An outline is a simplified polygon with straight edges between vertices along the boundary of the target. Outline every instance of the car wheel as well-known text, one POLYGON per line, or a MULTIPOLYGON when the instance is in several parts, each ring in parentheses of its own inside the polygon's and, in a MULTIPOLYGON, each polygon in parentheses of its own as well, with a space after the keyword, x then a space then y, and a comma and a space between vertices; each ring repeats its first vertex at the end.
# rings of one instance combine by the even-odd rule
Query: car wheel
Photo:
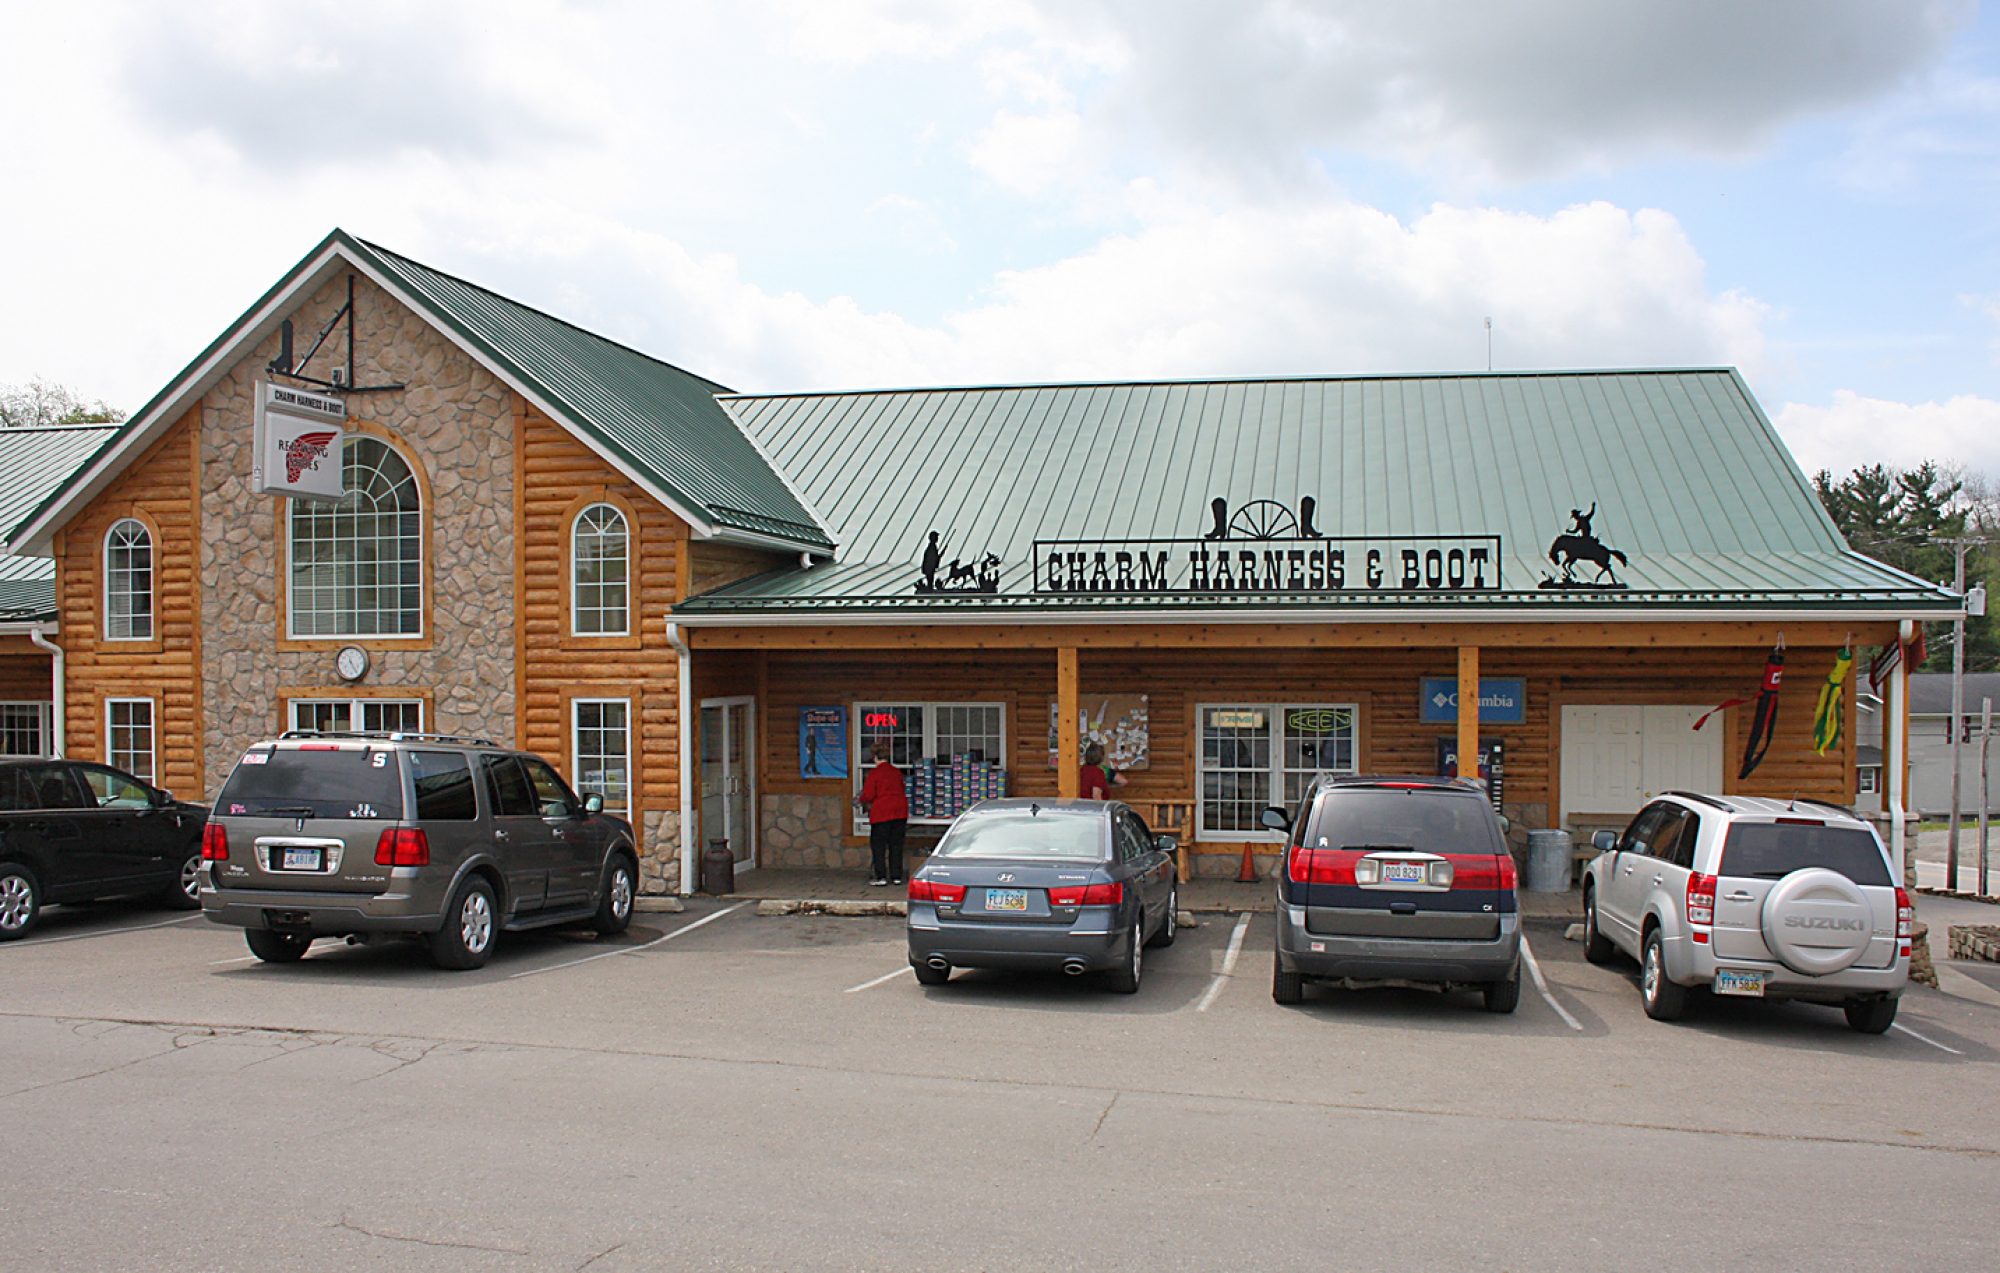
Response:
POLYGON ((933 967, 926 963, 913 963, 912 967, 917 980, 920 984, 928 986, 942 985, 950 978, 951 970, 949 966, 941 967, 933 967))
POLYGON ((1583 940, 1584 954, 1587 961, 1594 964, 1606 964, 1612 961, 1615 954, 1615 948, 1609 939, 1603 936, 1597 924, 1597 907, 1594 888, 1586 888, 1584 895, 1583 940))
POLYGON ((1279 958, 1274 953, 1272 994, 1275 1002, 1281 1005, 1295 1005, 1301 1002, 1303 997, 1304 979, 1298 972, 1285 970, 1279 958))
POLYGON ((1643 947, 1641 963, 1641 984, 1643 1005, 1647 1015, 1654 1020, 1673 1021, 1680 1019, 1686 1011, 1688 993, 1686 989, 1668 979, 1664 969, 1663 941, 1656 927, 1647 933, 1643 947))
POLYGON ((1518 1005, 1521 987, 1520 978, 1520 967, 1518 962, 1507 979, 1486 984, 1482 989, 1484 1006, 1488 1012, 1500 1014, 1513 1013, 1518 1005))
POLYGON ((1177 885, 1170 890, 1165 917, 1160 927, 1148 944, 1155 948, 1164 948, 1172 945, 1177 935, 1178 890, 1177 885))
POLYGON ((1851 1002, 1844 1006, 1846 1020, 1853 1030, 1866 1034, 1883 1034, 1892 1026, 1898 1009, 1898 1000, 1893 998, 1851 1002))
POLYGON ((245 933, 247 943, 253 954, 261 961, 274 964, 296 962, 303 958, 312 942, 310 935, 249 928, 245 933))
POLYGON ((177 909, 200 909, 200 867, 203 858, 197 848, 181 865, 175 883, 165 890, 162 895, 166 904, 177 909))
POLYGON ((1111 972, 1107 979, 1109 988, 1116 993, 1133 994, 1139 989, 1142 973, 1143 944, 1143 912, 1134 920, 1129 940, 1130 954, 1125 964, 1111 972))
POLYGON ((593 922, 597 934, 608 936, 623 932, 630 924, 634 905, 635 879, 633 870, 628 860, 621 856, 614 859, 606 873, 602 898, 593 922))
POLYGON ((18 939, 32 930, 39 919, 41 909, 38 883, 27 868, 11 863, 0 864, 0 941, 18 939))
POLYGON ((474 876, 464 881, 454 895, 447 912, 444 926, 430 937, 430 953, 438 967, 455 970, 467 970, 481 967, 490 956, 497 928, 493 889, 484 879, 474 876))

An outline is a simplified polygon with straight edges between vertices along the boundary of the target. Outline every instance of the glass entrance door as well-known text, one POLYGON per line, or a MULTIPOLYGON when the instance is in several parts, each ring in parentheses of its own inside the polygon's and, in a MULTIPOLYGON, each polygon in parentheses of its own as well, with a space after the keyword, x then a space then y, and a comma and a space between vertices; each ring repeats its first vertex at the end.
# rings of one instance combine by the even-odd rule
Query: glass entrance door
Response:
POLYGON ((727 841, 739 873, 755 866, 755 824, 751 761, 754 751, 754 699, 748 698, 704 699, 701 709, 700 738, 701 846, 704 850, 715 841, 727 841))

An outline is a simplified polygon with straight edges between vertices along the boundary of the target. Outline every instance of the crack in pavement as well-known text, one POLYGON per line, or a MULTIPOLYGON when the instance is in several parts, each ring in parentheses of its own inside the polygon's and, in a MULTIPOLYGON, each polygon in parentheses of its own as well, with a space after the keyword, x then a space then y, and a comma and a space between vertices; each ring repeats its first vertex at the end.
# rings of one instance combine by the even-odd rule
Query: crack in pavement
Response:
POLYGON ((96 1078, 135 1066, 179 1050, 179 1045, 175 1044, 134 1059, 83 1074, 16 1089, 0 1094, 0 1102, 19 1096, 96 1078))
MULTIPOLYGON (((1937 1144, 1915 1145, 1879 1137, 1779 1131, 1520 1112, 1472 1111, 1422 1105, 1324 1099, 1305 1096, 1262 1096, 1161 1086, 1121 1089, 1135 1095, 1362 1114, 1381 1114, 1479 1122, 1692 1135, 1751 1141, 1881 1148, 1983 1159, 2000 1159, 2000 1146, 1937 1144)), ((1080 1081, 1000 1077, 975 1078, 949 1071, 861 1067, 825 1062, 657 1049, 532 1042, 476 1037, 445 1037, 433 1041, 517 1051, 534 1051, 730 1065, 875 1078, 896 1078, 999 1088, 1087 1093, 1120 1090, 1080 1081)), ((194 1026, 225 1033, 259 1033, 330 1037, 334 1041, 378 1037, 313 1028, 264 1025, 217 1025, 156 1019, 110 1017, 96 1019, 120 1024, 160 1028, 194 1026)), ((69 1022, 71 1015, 0 1010, 0 1017, 69 1022)), ((396 1036, 423 1043, 424 1036, 396 1036)))
POLYGON ((620 1242, 593 1255, 575 1268, 574 1273, 580 1273, 599 1260, 624 1248, 628 1243, 620 1242))
POLYGON ((1120 1091, 1113 1094, 1097 1118, 1086 1143, 1095 1143, 1102 1127, 1123 1093, 1120 1091))
POLYGON ((490 1245, 430 1238, 375 1230, 352 1223, 344 1213, 339 1220, 328 1224, 328 1228, 343 1229, 378 1239, 420 1245, 428 1247, 471 1250, 524 1256, 530 1254, 526 1248, 490 1245))

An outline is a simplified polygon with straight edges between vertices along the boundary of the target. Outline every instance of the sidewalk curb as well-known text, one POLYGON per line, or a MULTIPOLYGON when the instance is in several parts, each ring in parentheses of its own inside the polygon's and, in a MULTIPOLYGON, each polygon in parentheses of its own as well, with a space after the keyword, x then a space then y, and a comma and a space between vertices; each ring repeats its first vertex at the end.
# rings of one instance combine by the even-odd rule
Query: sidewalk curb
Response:
POLYGON ((680 913, 685 911, 685 902, 679 896, 641 896, 633 900, 633 909, 635 913, 680 913))

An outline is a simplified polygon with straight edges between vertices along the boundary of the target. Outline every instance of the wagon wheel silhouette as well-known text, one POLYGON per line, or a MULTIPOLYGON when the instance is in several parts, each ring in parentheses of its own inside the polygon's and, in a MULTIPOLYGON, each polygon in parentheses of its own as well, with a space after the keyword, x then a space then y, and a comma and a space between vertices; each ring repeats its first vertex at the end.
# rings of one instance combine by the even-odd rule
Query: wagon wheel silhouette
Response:
POLYGON ((1268 540, 1296 537, 1298 530, 1296 518, 1289 508, 1275 501, 1266 499, 1251 502, 1238 509, 1229 521, 1228 526, 1232 536, 1253 540, 1268 540))

